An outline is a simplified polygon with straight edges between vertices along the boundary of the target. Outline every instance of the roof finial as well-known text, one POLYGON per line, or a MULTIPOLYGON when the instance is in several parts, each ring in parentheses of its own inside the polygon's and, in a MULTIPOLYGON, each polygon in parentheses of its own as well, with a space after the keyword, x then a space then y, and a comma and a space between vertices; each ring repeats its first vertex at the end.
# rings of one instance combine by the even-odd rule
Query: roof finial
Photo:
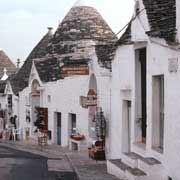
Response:
POLYGON ((20 68, 20 64, 21 62, 19 58, 17 60, 17 68, 19 69, 20 68))
POLYGON ((1 80, 5 81, 8 77, 7 73, 7 69, 5 67, 4 69, 3 72, 4 70, 4 74, 1 79, 1 80))
POLYGON ((52 34, 53 27, 48 27, 47 30, 48 28, 48 33, 51 33, 52 34))
POLYGON ((84 0, 77 0, 74 5, 73 7, 83 6, 87 6, 86 3, 86 1, 84 0))

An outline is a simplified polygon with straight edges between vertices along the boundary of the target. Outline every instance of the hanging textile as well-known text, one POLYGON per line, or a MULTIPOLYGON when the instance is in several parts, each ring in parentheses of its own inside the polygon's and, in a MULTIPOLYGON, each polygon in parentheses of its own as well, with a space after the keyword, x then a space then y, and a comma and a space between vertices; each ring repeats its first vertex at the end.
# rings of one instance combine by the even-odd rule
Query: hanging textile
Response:
POLYGON ((99 139, 104 140, 105 139, 106 131, 106 119, 105 121, 104 113, 101 111, 103 110, 97 112, 95 120, 96 120, 96 128, 95 126, 96 131, 96 135, 99 139))

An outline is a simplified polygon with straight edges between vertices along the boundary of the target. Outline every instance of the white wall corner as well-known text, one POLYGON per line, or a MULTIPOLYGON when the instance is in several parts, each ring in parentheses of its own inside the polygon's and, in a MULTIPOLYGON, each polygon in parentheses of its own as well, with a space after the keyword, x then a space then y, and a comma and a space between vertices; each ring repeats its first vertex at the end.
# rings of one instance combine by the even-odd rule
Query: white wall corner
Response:
POLYGON ((29 80, 29 84, 28 82, 29 86, 31 85, 33 80, 35 79, 38 80, 38 81, 41 87, 43 83, 42 82, 40 78, 37 70, 35 65, 34 60, 32 66, 30 73, 29 80))

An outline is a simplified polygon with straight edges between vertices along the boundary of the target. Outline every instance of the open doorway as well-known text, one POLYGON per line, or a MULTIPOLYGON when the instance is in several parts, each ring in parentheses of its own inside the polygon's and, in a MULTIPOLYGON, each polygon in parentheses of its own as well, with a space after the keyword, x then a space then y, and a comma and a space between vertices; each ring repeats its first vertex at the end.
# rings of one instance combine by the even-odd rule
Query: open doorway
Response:
POLYGON ((60 112, 56 112, 55 115, 55 122, 56 126, 55 129, 56 127, 55 133, 57 134, 55 134, 57 145, 61 145, 62 144, 61 140, 62 136, 62 130, 61 117, 61 113, 60 112))
POLYGON ((135 69, 136 74, 135 76, 135 80, 136 86, 135 84, 136 90, 135 88, 136 94, 135 94, 136 96, 136 123, 135 132, 136 142, 140 142, 141 143, 146 144, 146 140, 147 116, 147 75, 147 63, 146 52, 146 48, 142 48, 135 51, 136 52, 135 69))
MULTIPOLYGON (((95 126, 95 118, 97 110, 97 104, 92 104, 94 105, 90 105, 88 108, 89 112, 88 118, 89 120, 88 127, 89 131, 89 135, 90 139, 96 139, 95 126)), ((96 101, 97 101, 97 82, 96 77, 93 73, 90 77, 89 87, 88 98, 92 99, 96 101)))
MULTIPOLYGON (((27 114, 26 117, 27 121, 28 119, 27 123, 31 125, 31 128, 28 127, 26 130, 26 139, 28 139, 28 137, 33 135, 33 134, 37 132, 37 130, 42 129, 39 127, 43 125, 40 122, 40 121, 43 122, 49 119, 47 118, 46 117, 43 121, 40 117, 39 118, 40 114, 45 114, 40 112, 44 112, 43 111, 40 107, 40 92, 38 88, 40 87, 40 85, 38 81, 39 80, 33 80, 31 88, 31 92, 30 96, 31 102, 31 120, 30 117, 30 112, 27 108, 26 113, 27 114), (35 126, 35 130, 34 128, 35 126), (33 132, 32 130, 33 128, 33 132)), ((26 96, 26 100, 27 102, 27 98, 26 96)))
POLYGON ((38 89, 40 86, 39 82, 36 80, 35 79, 32 83, 31 92, 31 107, 32 121, 33 125, 36 120, 37 113, 36 110, 37 107, 40 107, 40 91, 38 89))
POLYGON ((76 134, 77 130, 77 123, 76 114, 70 113, 69 116, 69 136, 73 135, 71 134, 76 134))

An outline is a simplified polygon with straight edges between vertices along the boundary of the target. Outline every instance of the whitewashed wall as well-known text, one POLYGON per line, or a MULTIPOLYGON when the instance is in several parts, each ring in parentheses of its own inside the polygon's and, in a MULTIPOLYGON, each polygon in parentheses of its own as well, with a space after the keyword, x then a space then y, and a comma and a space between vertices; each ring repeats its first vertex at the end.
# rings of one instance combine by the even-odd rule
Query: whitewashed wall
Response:
POLYGON ((178 67, 180 67, 180 53, 175 50, 171 50, 155 44, 151 44, 148 48, 148 61, 147 59, 148 65, 148 74, 147 78, 148 82, 147 86, 148 90, 147 101, 148 105, 147 109, 148 109, 147 115, 148 119, 148 135, 147 150, 149 154, 155 157, 163 162, 168 171, 167 172, 171 178, 179 180, 180 176, 180 173, 178 169, 180 162, 180 156, 179 152, 180 146, 180 133, 179 118, 180 110, 178 106, 180 103, 180 84, 178 83, 180 79, 180 73, 179 68, 177 73, 171 73, 168 71, 169 63, 168 59, 174 58, 178 59, 178 67), (164 123, 165 121, 164 128, 164 152, 162 155, 156 152, 151 149, 152 125, 152 75, 159 75, 164 73, 165 89, 165 116, 164 123))
MULTIPOLYGON (((109 157, 114 158, 119 158, 121 157, 122 147, 122 105, 123 98, 125 100, 132 100, 134 73, 134 50, 133 45, 130 45, 126 46, 121 46, 117 49, 115 58, 114 59, 112 66, 112 79, 111 90, 112 94, 111 105, 111 111, 110 134, 111 141, 110 144, 111 149, 109 155, 109 157)), ((132 116, 133 118, 133 113, 132 116)))
POLYGON ((71 113, 76 114, 77 122, 77 128, 80 132, 80 133, 85 135, 87 139, 88 135, 88 111, 80 106, 80 96, 87 96, 88 90, 89 76, 76 76, 72 77, 68 77, 63 80, 53 83, 48 83, 44 84, 43 99, 43 107, 48 107, 48 115, 49 125, 48 123, 49 128, 52 132, 52 142, 56 144, 55 133, 56 129, 55 114, 53 113, 60 112, 62 116, 62 146, 67 146, 68 144, 69 134, 68 129, 69 131, 68 123, 69 125, 69 113, 71 113), (48 95, 52 96, 51 97, 51 102, 48 102, 48 95))
MULTIPOLYGON (((159 160, 164 167, 164 174, 166 177, 172 177, 173 180, 180 180, 180 174, 179 170, 180 160, 180 155, 179 151, 180 147, 180 126, 179 120, 180 110, 179 106, 180 102, 180 51, 173 49, 167 45, 165 41, 157 38, 150 39, 145 33, 149 28, 149 27, 145 10, 136 20, 132 22, 131 33, 132 31, 132 39, 135 43, 133 45, 119 46, 116 52, 116 55, 113 61, 112 68, 112 83, 111 114, 110 137, 111 140, 109 158, 121 158, 123 145, 122 136, 123 130, 122 109, 123 111, 122 102, 123 99, 132 100, 131 137, 131 146, 133 151, 142 155, 143 156, 153 157, 159 160), (136 82, 135 69, 135 50, 143 47, 147 47, 147 139, 146 146, 144 150, 135 145, 135 134, 136 108, 135 100, 138 98, 135 95, 135 86, 136 82), (152 76, 164 74, 165 87, 165 103, 164 136, 164 153, 159 153, 152 149, 152 100, 152 76), (178 73, 171 73, 168 71, 169 65, 169 59, 173 58, 178 59, 178 73)), ((140 3, 140 9, 144 9, 141 1, 140 3)), ((177 13, 179 13, 180 6, 178 4, 178 9, 177 13)))
MULTIPOLYGON (((59 112, 61 113, 62 135, 61 142, 62 140, 62 146, 67 146, 69 139, 69 129, 70 124, 69 119, 69 114, 76 114, 77 122, 77 128, 81 134, 85 135, 86 139, 86 145, 88 145, 89 137, 89 129, 88 124, 89 116, 89 110, 81 107, 80 102, 80 96, 87 96, 89 89, 90 78, 93 73, 96 78, 97 82, 98 100, 98 106, 101 106, 105 114, 105 117, 107 121, 107 126, 110 119, 110 74, 109 70, 100 67, 97 61, 97 57, 95 52, 95 48, 89 48, 89 58, 93 60, 89 63, 90 71, 90 75, 75 76, 67 77, 61 80, 54 82, 42 83, 36 70, 35 66, 33 65, 29 82, 29 86, 20 93, 19 103, 20 107, 20 117, 21 125, 20 125, 23 129, 27 127, 33 127, 33 123, 27 123, 25 119, 26 115, 26 109, 29 109, 26 105, 26 97, 28 97, 31 92, 31 85, 34 79, 37 79, 39 82, 42 90, 41 92, 40 103, 41 107, 48 107, 48 128, 52 133, 52 139, 51 143, 57 143, 57 124, 56 120, 55 113, 59 112)), ((107 152, 110 148, 108 142, 107 144, 107 152)), ((91 44, 95 45, 93 42, 89 42, 91 44)))

